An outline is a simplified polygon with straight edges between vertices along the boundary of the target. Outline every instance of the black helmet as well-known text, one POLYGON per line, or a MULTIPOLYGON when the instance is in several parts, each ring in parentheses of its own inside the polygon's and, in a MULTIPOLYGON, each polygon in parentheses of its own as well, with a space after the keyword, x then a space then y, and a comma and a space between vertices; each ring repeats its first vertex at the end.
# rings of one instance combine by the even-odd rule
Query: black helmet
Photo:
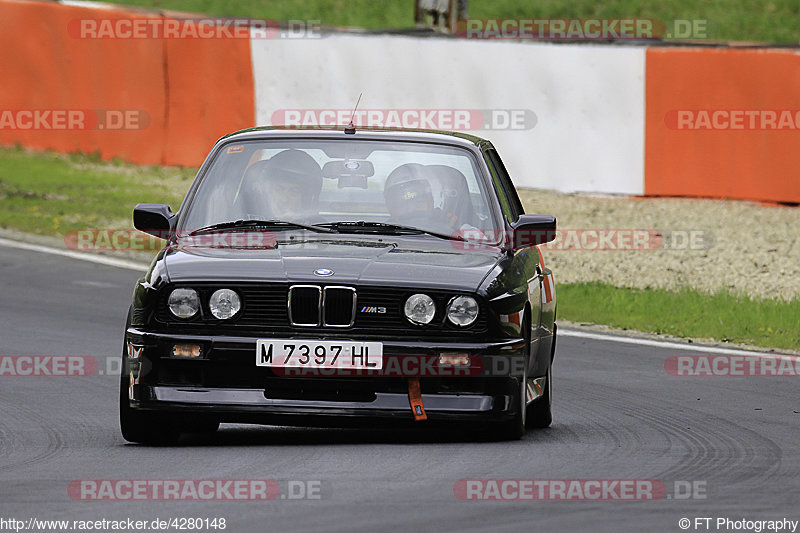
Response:
POLYGON ((464 224, 473 225, 477 224, 474 207, 472 203, 467 180, 463 173, 455 168, 445 165, 427 165, 427 170, 434 181, 438 183, 441 189, 441 208, 444 215, 454 227, 464 224))
POLYGON ((409 163, 400 166, 390 173, 384 185, 384 196, 390 212, 402 211, 406 212, 418 210, 424 207, 428 209, 433 207, 433 196, 430 183, 426 177, 426 169, 422 164, 409 163))
MULTIPOLYGON (((269 159, 255 162, 246 170, 237 198, 246 216, 262 218, 281 218, 287 216, 282 210, 284 198, 268 192, 280 183, 299 188, 302 196, 303 211, 316 213, 318 201, 322 186, 322 170, 314 159, 305 152, 295 149, 287 149, 269 159)), ((289 210, 296 209, 288 205, 289 210)))
POLYGON ((318 200, 322 185, 322 170, 318 163, 306 152, 295 149, 288 149, 277 154, 268 160, 268 164, 265 170, 267 179, 280 179, 300 184, 303 188, 306 195, 306 200, 314 203, 318 200))

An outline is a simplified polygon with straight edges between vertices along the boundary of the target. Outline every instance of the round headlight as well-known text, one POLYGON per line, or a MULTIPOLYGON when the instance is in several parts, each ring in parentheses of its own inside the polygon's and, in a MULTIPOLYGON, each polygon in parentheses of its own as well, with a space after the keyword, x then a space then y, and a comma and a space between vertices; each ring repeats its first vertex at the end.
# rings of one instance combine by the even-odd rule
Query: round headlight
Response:
POLYGON ((168 299, 168 306, 172 314, 178 318, 184 319, 193 317, 200 310, 200 299, 196 291, 190 288, 177 288, 172 291, 168 299))
POLYGON ((475 322, 478 316, 478 304, 476 300, 469 296, 458 296, 451 299, 447 308, 447 318, 454 325, 463 327, 468 326, 475 322))
POLYGON ((229 319, 238 313, 241 308, 241 301, 239 296, 235 291, 228 289, 219 289, 213 293, 209 301, 209 308, 213 316, 219 319, 229 319))
POLYGON ((423 294, 414 294, 407 299, 404 308, 405 315, 407 319, 416 324, 428 324, 433 320, 435 313, 435 305, 433 299, 427 295, 423 294))

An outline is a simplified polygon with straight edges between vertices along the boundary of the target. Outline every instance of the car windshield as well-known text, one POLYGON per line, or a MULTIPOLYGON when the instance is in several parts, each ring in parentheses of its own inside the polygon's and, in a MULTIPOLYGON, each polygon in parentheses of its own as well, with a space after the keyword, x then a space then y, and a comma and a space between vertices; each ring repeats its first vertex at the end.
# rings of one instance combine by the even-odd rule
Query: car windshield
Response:
POLYGON ((184 234, 208 228, 230 229, 241 226, 252 227, 255 220, 278 230, 312 226, 342 232, 390 233, 415 229, 443 236, 497 235, 495 217, 489 195, 491 189, 477 168, 478 160, 471 151, 459 147, 416 142, 348 140, 261 140, 227 144, 221 148, 187 204, 180 230, 184 234))

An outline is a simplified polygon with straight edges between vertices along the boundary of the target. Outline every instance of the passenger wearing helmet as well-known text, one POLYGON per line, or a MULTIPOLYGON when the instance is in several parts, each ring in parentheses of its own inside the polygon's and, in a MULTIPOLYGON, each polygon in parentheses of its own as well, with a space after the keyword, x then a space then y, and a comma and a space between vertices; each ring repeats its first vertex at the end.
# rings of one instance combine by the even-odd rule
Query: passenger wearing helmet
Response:
POLYGON ((293 220, 318 213, 318 201, 322 186, 322 170, 314 159, 305 152, 293 148, 279 153, 268 160, 254 163, 245 174, 239 195, 248 215, 253 218, 271 218, 283 220, 293 220))
POLYGON ((441 212, 434 207, 434 199, 430 183, 426 176, 426 169, 422 164, 409 163, 400 166, 390 173, 384 185, 384 195, 391 222, 430 229, 431 225, 436 226, 441 220, 441 212))
POLYGON ((476 215, 471 200, 467 180, 463 173, 455 168, 445 165, 429 165, 425 168, 430 174, 432 179, 440 185, 441 191, 441 209, 451 228, 456 229, 463 229, 463 225, 472 230, 476 224, 476 215))

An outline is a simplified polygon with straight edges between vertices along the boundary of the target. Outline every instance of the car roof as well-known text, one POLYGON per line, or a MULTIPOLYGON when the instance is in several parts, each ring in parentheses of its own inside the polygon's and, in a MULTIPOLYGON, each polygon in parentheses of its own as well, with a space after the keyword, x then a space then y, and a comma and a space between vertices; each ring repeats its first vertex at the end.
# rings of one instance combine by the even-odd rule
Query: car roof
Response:
POLYGON ((345 133, 345 126, 327 127, 266 126, 246 129, 228 134, 220 138, 217 142, 256 139, 281 138, 318 138, 318 139, 347 137, 352 138, 376 140, 398 140, 424 142, 442 142, 465 145, 471 147, 479 147, 492 144, 487 140, 470 134, 451 131, 416 129, 364 127, 357 127, 355 134, 345 133))

